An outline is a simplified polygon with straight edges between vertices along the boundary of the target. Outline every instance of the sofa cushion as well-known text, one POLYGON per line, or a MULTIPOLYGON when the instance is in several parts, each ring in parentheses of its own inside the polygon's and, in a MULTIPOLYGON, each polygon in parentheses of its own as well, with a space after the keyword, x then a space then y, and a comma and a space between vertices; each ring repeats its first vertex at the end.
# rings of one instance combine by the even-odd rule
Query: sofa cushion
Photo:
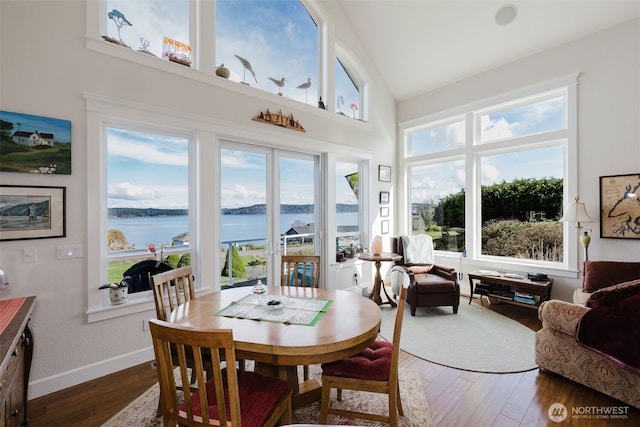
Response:
POLYGON ((640 262, 599 261, 584 261, 584 271, 583 290, 587 292, 593 292, 599 289, 615 285, 624 282, 640 278, 640 262))
POLYGON ((591 294, 585 304, 588 307, 596 307, 612 305, 629 296, 640 293, 640 279, 634 280, 622 283, 602 289, 596 291, 591 294))
POLYGON ((441 294, 445 293, 456 292, 455 282, 441 276, 434 274, 425 273, 423 274, 414 274, 415 282, 415 286, 418 294, 441 294))
POLYGON ((619 364, 640 374, 640 292, 621 299, 609 305, 602 305, 588 310, 580 319, 576 332, 575 337, 579 344, 595 351, 609 358, 619 364))

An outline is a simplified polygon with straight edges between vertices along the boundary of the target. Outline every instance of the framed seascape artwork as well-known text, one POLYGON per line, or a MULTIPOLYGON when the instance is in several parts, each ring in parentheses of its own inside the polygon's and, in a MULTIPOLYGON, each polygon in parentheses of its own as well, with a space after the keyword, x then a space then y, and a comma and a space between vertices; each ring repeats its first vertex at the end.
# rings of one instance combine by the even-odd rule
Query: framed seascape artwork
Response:
POLYGON ((378 180, 382 182, 391 182, 391 167, 389 166, 379 165, 378 170, 378 180))
POLYGON ((38 174, 71 174, 71 121, 31 115, 0 110, 0 171, 5 172, 31 173, 38 174))
POLYGON ((66 201, 66 187, 49 187, 0 185, 0 241, 66 237, 65 205, 66 201))
POLYGON ((600 177, 600 237, 605 238, 636 239, 640 239, 640 173, 636 174, 618 175, 600 177))

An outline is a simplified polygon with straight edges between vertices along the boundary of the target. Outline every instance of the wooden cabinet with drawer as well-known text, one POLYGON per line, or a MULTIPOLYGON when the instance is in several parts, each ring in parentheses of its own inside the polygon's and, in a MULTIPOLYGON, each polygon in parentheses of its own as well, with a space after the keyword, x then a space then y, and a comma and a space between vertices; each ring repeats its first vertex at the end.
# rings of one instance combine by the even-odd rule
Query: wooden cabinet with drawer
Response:
POLYGON ((28 324, 33 308, 35 297, 24 297, 6 300, 0 300, 0 353, 2 360, 0 367, 0 427, 21 427, 27 425, 27 414, 26 409, 28 380, 33 350, 33 337, 28 324))

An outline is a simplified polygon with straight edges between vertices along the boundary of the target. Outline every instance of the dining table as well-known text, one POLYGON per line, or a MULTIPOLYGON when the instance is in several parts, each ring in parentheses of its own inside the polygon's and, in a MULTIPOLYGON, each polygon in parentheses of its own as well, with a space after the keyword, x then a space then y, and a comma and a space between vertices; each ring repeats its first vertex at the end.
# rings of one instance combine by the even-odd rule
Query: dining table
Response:
POLYGON ((247 361, 255 360, 255 370, 260 373, 279 377, 288 381, 292 388, 292 402, 294 409, 321 398, 321 383, 315 379, 300 382, 297 367, 335 361, 355 355, 369 346, 377 337, 380 328, 381 316, 380 308, 371 300, 353 292, 320 288, 277 286, 265 286, 265 293, 256 299, 256 295, 252 295, 252 287, 233 287, 202 295, 179 306, 172 311, 169 321, 177 325, 201 329, 232 329, 237 358, 247 361), (282 301, 285 310, 290 303, 303 304, 307 301, 310 305, 326 302, 325 306, 314 317, 312 324, 300 324, 293 321, 282 321, 266 320, 269 316, 267 301, 282 301), (234 305, 254 301, 257 306, 252 312, 251 319, 228 314, 234 305), (265 317, 257 315, 263 307, 265 311, 265 317))

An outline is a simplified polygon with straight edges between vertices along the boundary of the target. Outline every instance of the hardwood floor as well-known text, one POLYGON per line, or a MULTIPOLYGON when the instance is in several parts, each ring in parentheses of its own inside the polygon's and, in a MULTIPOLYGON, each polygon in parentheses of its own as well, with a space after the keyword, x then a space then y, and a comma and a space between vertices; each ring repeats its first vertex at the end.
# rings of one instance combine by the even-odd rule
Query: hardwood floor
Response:
MULTIPOLYGON (((640 411, 600 393, 556 375, 544 373, 537 370, 512 374, 487 374, 458 370, 435 364, 403 353, 400 364, 404 368, 409 368, 420 372, 425 386, 425 392, 434 423, 436 427, 541 426, 606 426, 623 427, 640 425, 640 411), (627 419, 576 419, 558 424, 551 422, 547 416, 547 409, 556 402, 562 403, 571 411, 571 407, 628 407, 627 419)), ((155 370, 147 363, 80 385, 29 401, 28 406, 29 427, 47 426, 88 427, 99 426, 156 382, 155 370)), ((484 306, 520 322, 535 331, 541 327, 536 310, 507 304, 489 305, 485 302, 484 306)))

